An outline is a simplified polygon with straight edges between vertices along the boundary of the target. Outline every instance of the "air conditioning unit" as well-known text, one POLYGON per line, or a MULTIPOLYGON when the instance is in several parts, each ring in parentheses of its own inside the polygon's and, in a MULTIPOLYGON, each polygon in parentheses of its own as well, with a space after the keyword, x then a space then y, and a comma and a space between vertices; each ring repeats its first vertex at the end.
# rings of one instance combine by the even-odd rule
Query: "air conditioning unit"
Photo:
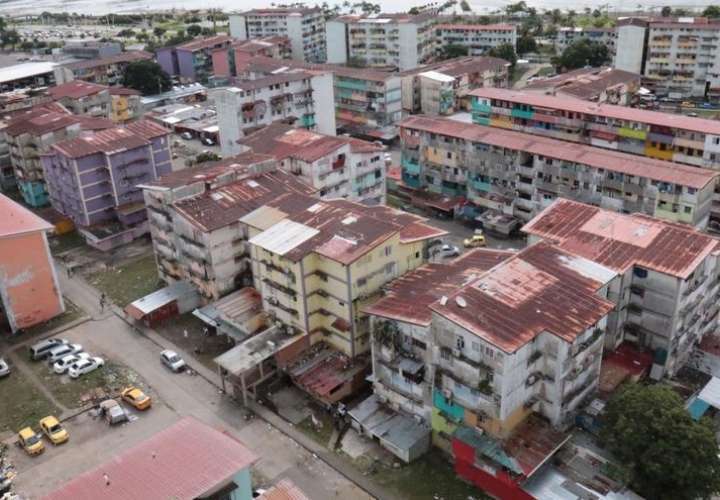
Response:
POLYGON ((442 392, 443 396, 447 399, 449 400, 452 399, 452 391, 448 389, 444 389, 442 392))

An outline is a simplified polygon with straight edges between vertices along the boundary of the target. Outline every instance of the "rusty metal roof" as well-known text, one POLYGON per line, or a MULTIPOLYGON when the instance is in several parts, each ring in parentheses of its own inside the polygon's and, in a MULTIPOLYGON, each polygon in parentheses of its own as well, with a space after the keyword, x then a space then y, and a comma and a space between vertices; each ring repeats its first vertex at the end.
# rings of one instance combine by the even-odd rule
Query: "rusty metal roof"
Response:
POLYGON ((403 121, 400 125, 402 129, 413 129, 467 140, 543 156, 650 179, 701 189, 716 178, 718 173, 714 171, 646 157, 521 132, 486 126, 466 123, 446 118, 419 116, 412 116, 403 121))
POLYGON ((614 305, 597 294, 598 290, 616 275, 611 270, 545 242, 541 242, 525 249, 496 266, 476 280, 452 293, 444 305, 439 301, 429 306, 431 310, 506 352, 513 353, 543 332, 548 332, 568 342, 572 342, 576 337, 595 324, 613 309, 614 305))
POLYGON ((69 158, 78 158, 95 154, 100 153, 111 155, 139 148, 146 147, 150 144, 147 140, 124 128, 120 127, 110 129, 97 131, 79 136, 75 138, 56 143, 52 147, 53 150, 69 158))
POLYGON ((310 500, 298 486, 289 479, 286 478, 281 480, 274 486, 270 488, 258 497, 257 500, 310 500))
POLYGON ((89 471, 79 475, 58 489, 46 496, 44 500, 94 500, 100 498, 107 500, 136 500, 141 498, 192 499, 202 497, 220 487, 227 485, 237 473, 251 466, 257 459, 254 453, 228 433, 214 428, 192 417, 185 417, 172 425, 127 450, 115 454, 111 460, 89 471))
POLYGON ((582 114, 599 116, 632 122, 636 122, 709 134, 720 135, 720 122, 713 120, 627 107, 616 105, 591 103, 571 98, 565 98, 518 91, 509 89, 489 88, 479 88, 469 92, 469 95, 498 100, 525 104, 540 108, 564 110, 582 114))
POLYGON ((229 45, 233 38, 226 35, 219 35, 210 37, 197 39, 175 46, 176 50, 180 50, 195 51, 210 48, 220 44, 224 44, 229 45))
POLYGON ((720 250, 720 240, 687 226, 664 221, 641 214, 626 215, 565 199, 558 199, 522 228, 524 232, 555 242, 563 249, 584 257, 619 272, 624 272, 632 266, 638 266, 685 279, 698 267, 709 254, 720 250))
POLYGON ((148 60, 154 57, 153 53, 139 50, 137 51, 128 51, 103 58, 83 60, 73 62, 63 65, 63 67, 73 70, 86 69, 90 69, 107 65, 122 63, 127 63, 140 60, 148 60))
POLYGON ((429 306, 444 296, 448 296, 459 288, 478 277, 488 270, 512 256, 514 252, 501 250, 475 249, 451 261, 444 263, 432 263, 424 265, 392 281, 383 296, 371 304, 363 308, 363 312, 388 319, 410 323, 421 326, 430 326, 432 315, 429 306))
POLYGON ((176 202, 174 205, 178 213, 198 228, 205 231, 211 231, 236 222, 243 216, 272 201, 278 201, 291 194, 307 200, 307 204, 315 203, 315 199, 307 196, 316 192, 313 188, 301 182, 294 176, 283 171, 272 171, 250 176, 204 193, 198 196, 176 202))
POLYGON ((69 82, 49 88, 48 93, 55 99, 69 98, 76 99, 93 95, 108 90, 107 86, 84 81, 82 80, 74 80, 69 82))
POLYGON ((148 140, 167 135, 169 134, 169 130, 150 120, 143 119, 131 122, 125 125, 125 128, 142 137, 148 140))

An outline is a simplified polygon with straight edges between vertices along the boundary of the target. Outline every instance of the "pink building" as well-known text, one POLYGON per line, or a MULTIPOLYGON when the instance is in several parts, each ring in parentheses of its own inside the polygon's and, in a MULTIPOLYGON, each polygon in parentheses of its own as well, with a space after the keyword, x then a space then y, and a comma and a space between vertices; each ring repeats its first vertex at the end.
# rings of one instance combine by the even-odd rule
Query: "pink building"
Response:
POLYGON ((53 226, 30 211, 0 193, 0 272, 0 312, 13 333, 46 321, 62 313, 65 309, 47 239, 46 232, 52 230, 53 226))

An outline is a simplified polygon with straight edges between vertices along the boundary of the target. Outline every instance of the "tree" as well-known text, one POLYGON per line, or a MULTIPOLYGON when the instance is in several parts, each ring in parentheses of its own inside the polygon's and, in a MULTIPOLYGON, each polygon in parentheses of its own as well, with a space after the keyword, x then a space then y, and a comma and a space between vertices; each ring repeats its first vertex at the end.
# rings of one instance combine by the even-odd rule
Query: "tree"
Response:
POLYGON ((0 40, 3 48, 9 45, 10 47, 14 49, 16 45, 20 42, 21 38, 17 31, 13 30, 7 30, 0 33, 0 40))
POLYGON ((164 71, 160 65, 155 62, 149 60, 133 61, 127 66, 123 77, 123 86, 131 88, 139 91, 144 95, 151 95, 167 91, 171 89, 171 81, 169 75, 164 71))
POLYGON ((672 7, 670 6, 663 6, 661 10, 661 16, 664 17, 671 17, 672 15, 672 7))
POLYGON ((501 44, 489 50, 487 53, 488 56, 500 58, 510 62, 511 66, 513 69, 517 62, 517 56, 514 47, 510 44, 501 44))
POLYGON ((583 39, 572 43, 565 49, 560 57, 556 60, 556 65, 566 69, 575 69, 587 66, 598 67, 610 61, 610 54, 608 48, 603 44, 583 39))
POLYGON ((704 17, 713 18, 720 18, 720 6, 716 5, 711 5, 707 7, 706 7, 702 13, 703 18, 704 17))
POLYGON ((707 419, 700 422, 692 420, 679 395, 666 385, 645 386, 637 384, 628 384, 613 395, 607 407, 600 439, 616 457, 629 475, 631 485, 642 497, 660 500, 691 500, 709 497, 720 491, 720 460, 712 427, 707 419))
POLYGON ((123 29, 117 33, 117 36, 123 38, 130 38, 135 36, 136 34, 135 30, 129 29, 123 29))
POLYGON ((472 10, 470 5, 467 0, 461 0, 460 5, 461 10, 464 12, 471 12, 472 10))
POLYGON ((682 17, 687 16, 690 14, 688 10, 683 8, 675 8, 673 12, 673 16, 678 17, 682 17))
POLYGON ((530 52, 535 52, 537 49, 537 45, 534 37, 527 35, 520 37, 517 41, 517 54, 524 54, 530 52))
POLYGON ((466 56, 468 55, 468 47, 460 45, 450 44, 442 47, 441 53, 439 57, 443 60, 466 56))
POLYGON ((211 161, 217 161, 221 159, 220 156, 213 152, 205 152, 198 154, 195 159, 195 162, 198 164, 211 161))
POLYGON ((188 34, 189 35, 193 37, 199 36, 202 31, 202 27, 200 25, 196 24, 192 24, 188 26, 186 30, 188 34))
POLYGON ((161 39, 166 32, 167 31, 165 28, 159 27, 155 27, 153 30, 154 35, 158 38, 161 39))

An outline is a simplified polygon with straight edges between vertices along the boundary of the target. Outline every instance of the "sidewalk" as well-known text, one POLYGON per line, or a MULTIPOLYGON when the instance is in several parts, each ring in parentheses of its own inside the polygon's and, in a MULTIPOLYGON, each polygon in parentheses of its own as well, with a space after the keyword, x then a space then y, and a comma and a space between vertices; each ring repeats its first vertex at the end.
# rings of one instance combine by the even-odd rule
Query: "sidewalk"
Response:
MULTIPOLYGON (((198 375, 220 390, 221 386, 220 377, 218 373, 195 361, 193 355, 162 336, 152 329, 128 321, 123 310, 119 307, 114 305, 107 306, 102 313, 99 307, 99 292, 80 277, 76 275, 70 278, 64 272, 59 274, 62 289, 67 296, 96 320, 106 318, 114 314, 131 326, 162 349, 170 349, 176 352, 187 361, 192 361, 188 364, 198 375)), ((342 458, 318 443, 278 415, 253 401, 249 401, 248 408, 260 418, 293 440, 370 495, 379 499, 391 499, 395 497, 373 482, 350 464, 342 458)), ((242 406, 241 402, 236 402, 238 406, 242 406)))

